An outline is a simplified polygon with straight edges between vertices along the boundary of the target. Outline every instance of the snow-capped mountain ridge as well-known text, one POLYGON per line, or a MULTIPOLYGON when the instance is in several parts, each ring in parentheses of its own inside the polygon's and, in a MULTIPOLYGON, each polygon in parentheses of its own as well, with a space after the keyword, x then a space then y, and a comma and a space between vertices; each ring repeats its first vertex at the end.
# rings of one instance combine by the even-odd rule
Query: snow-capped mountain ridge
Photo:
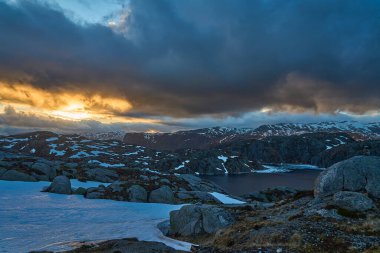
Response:
POLYGON ((127 133, 124 137, 124 143, 139 145, 149 147, 154 149, 171 150, 189 148, 203 149, 239 140, 256 139, 260 139, 271 136, 287 136, 298 135, 308 133, 324 132, 333 133, 341 132, 351 134, 354 138, 359 140, 370 139, 376 139, 380 138, 380 122, 370 123, 364 123, 352 121, 344 121, 340 122, 301 123, 283 123, 259 126, 258 128, 239 128, 217 127, 206 128, 191 130, 184 130, 171 133, 127 133))

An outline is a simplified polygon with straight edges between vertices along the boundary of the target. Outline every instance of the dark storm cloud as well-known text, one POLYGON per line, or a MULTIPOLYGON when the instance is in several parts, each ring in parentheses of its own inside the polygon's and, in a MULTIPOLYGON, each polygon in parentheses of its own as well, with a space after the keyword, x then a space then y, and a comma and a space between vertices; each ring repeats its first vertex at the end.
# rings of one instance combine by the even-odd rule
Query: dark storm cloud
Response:
POLYGON ((181 116, 218 115, 233 115, 265 107, 296 112, 311 110, 318 112, 333 112, 337 110, 347 110, 358 113, 380 109, 380 1, 374 0, 322 0, 318 1, 310 0, 270 1, 230 0, 187 1, 183 0, 132 0, 129 6, 127 19, 113 31, 101 25, 79 25, 68 20, 61 11, 30 1, 23 1, 16 5, 10 5, 0 2, 0 79, 7 81, 24 81, 48 89, 77 89, 83 92, 103 92, 125 97, 135 106, 131 114, 181 116))

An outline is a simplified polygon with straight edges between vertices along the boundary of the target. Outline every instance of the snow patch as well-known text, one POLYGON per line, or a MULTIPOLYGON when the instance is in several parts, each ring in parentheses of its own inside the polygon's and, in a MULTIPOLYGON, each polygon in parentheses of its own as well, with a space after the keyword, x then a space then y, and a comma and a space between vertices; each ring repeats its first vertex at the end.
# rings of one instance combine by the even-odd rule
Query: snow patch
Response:
POLYGON ((227 195, 221 193, 215 192, 210 192, 211 196, 212 195, 224 204, 242 204, 247 203, 230 197, 227 195))
POLYGON ((164 236, 161 231, 157 228, 157 224, 168 219, 171 211, 180 209, 182 205, 174 205, 151 203, 137 203, 97 199, 87 199, 79 195, 64 195, 39 192, 43 187, 48 186, 51 182, 20 182, 0 181, 0 197, 1 201, 0 210, 0 232, 2 239, 0 245, 0 252, 24 252, 45 250, 50 251, 63 251, 71 249, 71 241, 93 241, 135 237, 141 240, 162 242, 169 246, 179 250, 190 251, 191 244, 175 240, 164 236))

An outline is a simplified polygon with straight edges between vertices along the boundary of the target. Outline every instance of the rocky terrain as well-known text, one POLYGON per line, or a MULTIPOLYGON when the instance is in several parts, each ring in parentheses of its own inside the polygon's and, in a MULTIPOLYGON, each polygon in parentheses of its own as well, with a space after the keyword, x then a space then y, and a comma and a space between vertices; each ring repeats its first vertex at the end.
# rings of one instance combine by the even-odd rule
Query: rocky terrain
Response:
MULTIPOLYGON (((214 203, 187 205, 178 210, 170 212, 170 221, 163 223, 158 226, 163 233, 176 239, 195 243, 191 252, 204 253, 219 253, 268 252, 309 253, 320 252, 363 252, 372 253, 380 251, 380 187, 378 183, 380 179, 380 156, 357 156, 331 166, 320 175, 316 181, 314 191, 300 191, 288 188, 282 188, 270 189, 245 195, 245 203, 229 205, 214 203)), ((80 243, 77 249, 68 252, 180 252, 159 243, 144 242, 131 238, 102 242, 80 243)))
POLYGON ((323 172, 316 181, 314 192, 302 192, 289 189, 279 189, 258 193, 252 193, 246 204, 238 205, 196 205, 184 206, 179 210, 171 212, 169 228, 165 232, 175 238, 201 245, 195 252, 280 252, 380 252, 380 187, 378 183, 380 179, 380 157, 368 156, 358 156, 333 165, 323 172))
MULTIPOLYGON (((373 140, 359 141, 355 139, 349 133, 328 133, 322 132, 285 136, 272 136, 261 139, 240 140, 206 149, 184 149, 173 151, 159 151, 141 146, 128 144, 117 140, 91 140, 79 135, 62 135, 49 132, 35 132, 31 133, 0 137, 0 152, 28 156, 32 159, 42 158, 42 162, 63 164, 68 167, 81 173, 85 170, 95 170, 110 171, 124 169, 133 169, 158 173, 194 174, 199 175, 216 175, 249 173, 264 169, 266 164, 307 164, 324 168, 338 162, 356 155, 378 155, 380 151, 380 140, 373 140)), ((3 160, 3 167, 8 165, 3 160)))
POLYGON ((329 133, 346 133, 356 140, 380 139, 380 123, 370 123, 348 122, 328 122, 301 124, 295 123, 283 123, 271 125, 263 125, 257 128, 236 128, 216 127, 185 131, 179 131, 172 133, 126 133, 123 140, 128 144, 139 145, 159 150, 197 149, 205 149, 218 146, 222 144, 226 144, 241 140, 261 139, 274 136, 291 136, 309 133, 316 133, 320 132, 329 133))

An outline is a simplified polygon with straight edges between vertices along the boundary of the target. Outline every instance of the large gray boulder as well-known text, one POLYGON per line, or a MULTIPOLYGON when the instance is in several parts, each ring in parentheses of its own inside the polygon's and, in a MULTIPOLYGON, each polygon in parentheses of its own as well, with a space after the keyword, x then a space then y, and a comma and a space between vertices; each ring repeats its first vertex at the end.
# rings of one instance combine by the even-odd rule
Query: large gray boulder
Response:
POLYGON ((0 180, 15 181, 24 181, 31 182, 38 181, 34 177, 26 173, 15 170, 6 170, 8 171, 3 172, 0 178, 0 180))
POLYGON ((43 162, 37 162, 31 165, 31 169, 36 172, 40 175, 42 175, 46 176, 47 180, 51 180, 55 178, 57 174, 56 170, 56 166, 54 166, 51 164, 50 164, 43 162))
POLYGON ((152 191, 149 196, 149 202, 156 203, 166 203, 171 204, 175 203, 175 201, 174 194, 170 187, 169 187, 165 185, 157 189, 152 191))
POLYGON ((367 192, 371 197, 380 198, 380 157, 376 156, 357 156, 347 160, 334 164, 320 174, 315 183, 314 192, 315 196, 320 197, 332 195, 337 192, 342 191, 367 192))
POLYGON ((127 191, 129 196, 129 200, 132 202, 147 202, 148 194, 146 190, 142 186, 138 185, 131 185, 133 186, 129 187, 127 191))
POLYGON ((195 235, 205 233, 214 233, 220 229, 228 226, 234 223, 234 219, 230 213, 224 209, 216 206, 208 205, 189 205, 183 206, 180 210, 172 211, 170 214, 170 234, 176 234, 180 235, 185 236, 195 235))
POLYGON ((71 183, 69 179, 65 176, 56 176, 51 184, 45 191, 53 193, 64 194, 71 194, 72 192, 71 187, 71 183))
POLYGON ((358 212, 363 212, 373 208, 374 204, 372 200, 362 193, 345 191, 341 191, 334 194, 333 199, 333 205, 337 206, 337 207, 345 209, 349 211, 358 212))

